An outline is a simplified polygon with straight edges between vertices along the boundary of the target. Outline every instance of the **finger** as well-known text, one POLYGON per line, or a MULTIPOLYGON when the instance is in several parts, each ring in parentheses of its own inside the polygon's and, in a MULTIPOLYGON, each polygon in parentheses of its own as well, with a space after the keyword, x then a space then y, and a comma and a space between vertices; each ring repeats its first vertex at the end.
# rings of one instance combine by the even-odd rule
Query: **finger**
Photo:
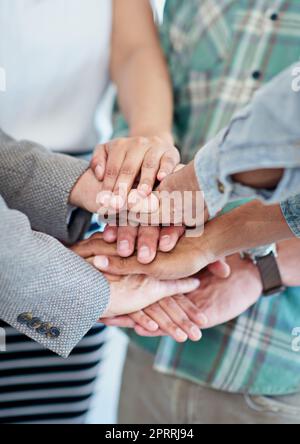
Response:
POLYGON ((115 245, 110 245, 103 241, 104 240, 94 237, 87 240, 77 244, 71 247, 72 251, 83 258, 88 258, 100 255, 117 255, 117 250, 115 245))
POLYGON ((162 297, 174 296, 175 295, 183 293, 183 294, 187 294, 193 292, 199 288, 200 286, 200 280, 195 278, 189 278, 185 279, 179 280, 159 281, 162 297))
POLYGON ((117 235, 117 247, 118 253, 120 256, 125 258, 130 256, 134 253, 137 235, 138 235, 138 229, 139 228, 127 226, 129 227, 119 227, 117 235))
POLYGON ((142 165, 140 182, 138 187, 138 191, 143 197, 147 197, 152 191, 155 183, 160 166, 161 159, 163 152, 163 148, 159 149, 150 149, 145 156, 144 161, 142 165))
POLYGON ((190 300, 188 295, 177 295, 179 296, 174 296, 175 301, 179 304, 190 320, 196 324, 199 328, 206 328, 207 324, 208 324, 208 320, 202 310, 201 310, 190 300))
POLYGON ((173 149, 166 152, 161 159, 159 173, 158 171, 157 178, 160 182, 161 181, 174 172, 175 169, 178 165, 180 161, 180 155, 177 149, 173 147, 173 149))
POLYGON ((104 144, 102 145, 98 145, 95 150, 93 156, 90 166, 99 181, 103 181, 104 176, 106 168, 107 156, 107 146, 108 145, 104 144))
POLYGON ((185 332, 192 341, 198 341, 201 339, 202 335, 198 326, 192 321, 181 307, 174 298, 167 298, 159 302, 159 306, 160 305, 164 311, 181 330, 185 332))
POLYGON ((105 242, 110 243, 114 243, 117 241, 118 233, 118 227, 115 227, 107 225, 104 230, 103 234, 103 238, 105 242))
POLYGON ((160 234, 159 247, 160 251, 165 252, 169 252, 173 250, 177 244, 179 240, 183 235, 185 231, 185 227, 177 227, 173 226, 171 227, 166 227, 162 228, 160 234))
POLYGON ((119 316, 119 317, 108 319, 101 319, 100 322, 106 326, 124 328, 134 328, 136 325, 134 321, 128 316, 119 316))
POLYGON ((143 264, 148 264, 152 262, 155 258, 157 252, 157 248, 160 230, 159 227, 140 227, 138 237, 138 243, 137 247, 138 253, 138 261, 143 264))
POLYGON ((188 337, 184 330, 177 326, 177 325, 169 316, 163 309, 159 304, 155 304, 145 309, 145 313, 149 316, 158 324, 160 329, 170 336, 176 341, 182 343, 187 341, 188 337))
POLYGON ((231 274, 231 269, 229 265, 227 264, 225 260, 223 261, 218 261, 208 266, 208 270, 214 275, 217 277, 225 279, 229 277, 231 274))
POLYGON ((132 214, 137 213, 150 214, 157 213, 160 208, 160 203, 158 195, 154 192, 150 194, 150 195, 146 197, 142 197, 137 190, 133 190, 129 193, 128 200, 128 208, 132 214))
POLYGON ((140 172, 144 157, 145 153, 143 149, 133 151, 133 150, 128 152, 125 158, 115 185, 114 190, 114 195, 110 203, 113 208, 117 209, 121 209, 121 204, 125 205, 127 198, 134 184, 137 177, 140 172))
POLYGON ((151 338, 158 337, 162 337, 167 336, 167 334, 161 330, 157 330, 156 332, 150 332, 142 327, 138 325, 136 325, 134 329, 136 334, 143 337, 147 337, 151 338))
POLYGON ((159 329, 159 325, 153 320, 144 312, 140 311, 130 315, 131 320, 137 325, 138 325, 144 329, 151 333, 155 332, 159 329))
POLYGON ((94 267, 101 271, 116 275, 123 276, 138 274, 147 274, 147 266, 143 265, 138 262, 136 257, 125 258, 119 257, 114 257, 103 255, 97 255, 93 259, 93 263, 94 267))
MULTIPOLYGON (((93 264, 100 271, 121 276, 131 275, 135 275, 137 274, 149 276, 158 279, 164 279, 164 282, 168 282, 172 279, 177 279, 186 278, 187 276, 197 272, 196 267, 192 264, 189 268, 189 272, 187 273, 186 267, 178 268, 177 262, 174 258, 172 253, 158 253, 156 259, 151 263, 147 265, 140 263, 135 256, 127 258, 116 257, 115 252, 109 255, 101 254, 95 257, 93 264), (196 269, 193 273, 192 269, 196 269)), ((175 291, 174 294, 181 293, 188 293, 193 290, 184 290, 175 291)), ((186 286, 186 281, 174 281, 179 282, 178 287, 186 286)), ((199 284, 197 286, 198 289, 199 284)))
POLYGON ((107 161, 106 168, 103 180, 102 192, 100 194, 99 203, 100 203, 107 208, 110 204, 112 196, 112 192, 114 188, 120 171, 125 158, 126 152, 124 148, 118 150, 118 146, 117 142, 115 142, 109 146, 108 153, 108 157, 107 161))

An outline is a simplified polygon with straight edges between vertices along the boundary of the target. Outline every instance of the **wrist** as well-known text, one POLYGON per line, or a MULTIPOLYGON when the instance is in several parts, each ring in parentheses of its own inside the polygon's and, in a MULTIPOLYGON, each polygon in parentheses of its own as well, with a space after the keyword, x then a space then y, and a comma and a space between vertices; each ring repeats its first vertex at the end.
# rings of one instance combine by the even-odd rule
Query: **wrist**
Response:
POLYGON ((247 277, 247 281, 251 281, 251 285, 253 289, 255 289, 256 294, 258 295, 262 295, 263 293, 264 287, 263 289, 263 284, 259 270, 257 266, 248 258, 246 258, 242 259, 240 255, 241 254, 236 254, 231 257, 232 259, 229 258, 228 261, 229 266, 233 269, 235 269, 237 263, 240 263, 247 277))
POLYGON ((154 128, 148 127, 137 127, 131 129, 130 134, 131 137, 158 137, 164 141, 166 143, 170 145, 174 145, 174 138, 172 134, 171 130, 161 128, 153 127, 154 128))
POLYGON ((74 186, 70 194, 69 203, 71 206, 83 209, 92 213, 96 213, 98 210, 97 198, 98 194, 101 190, 102 185, 99 182, 91 169, 88 169, 78 180, 74 186))
POLYGON ((236 174, 232 177, 234 181, 242 184, 246 186, 254 188, 269 189, 274 189, 278 184, 282 178, 284 170, 280 169, 268 169, 264 170, 260 170, 249 172, 245 172, 236 174))

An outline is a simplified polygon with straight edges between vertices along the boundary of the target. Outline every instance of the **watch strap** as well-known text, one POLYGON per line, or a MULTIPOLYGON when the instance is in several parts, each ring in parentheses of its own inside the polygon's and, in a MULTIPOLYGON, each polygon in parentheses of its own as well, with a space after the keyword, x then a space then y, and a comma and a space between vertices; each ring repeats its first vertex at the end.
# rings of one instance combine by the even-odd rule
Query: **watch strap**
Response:
POLYGON ((265 296, 273 296, 282 293, 286 288, 283 283, 281 275, 277 261, 275 256, 272 251, 269 255, 262 257, 257 257, 256 260, 257 266, 260 273, 263 285, 264 293, 265 296))

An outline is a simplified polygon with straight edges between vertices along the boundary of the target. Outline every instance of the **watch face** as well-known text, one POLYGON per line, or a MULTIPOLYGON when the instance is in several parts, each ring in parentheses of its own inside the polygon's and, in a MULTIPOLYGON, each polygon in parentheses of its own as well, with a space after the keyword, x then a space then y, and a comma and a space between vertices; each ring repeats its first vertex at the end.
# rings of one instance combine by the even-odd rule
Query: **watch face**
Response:
POLYGON ((245 253, 254 261, 259 258, 267 256, 271 253, 274 253, 274 256, 277 257, 277 249, 276 244, 272 244, 272 245, 263 246, 259 247, 249 250, 248 249, 245 253))

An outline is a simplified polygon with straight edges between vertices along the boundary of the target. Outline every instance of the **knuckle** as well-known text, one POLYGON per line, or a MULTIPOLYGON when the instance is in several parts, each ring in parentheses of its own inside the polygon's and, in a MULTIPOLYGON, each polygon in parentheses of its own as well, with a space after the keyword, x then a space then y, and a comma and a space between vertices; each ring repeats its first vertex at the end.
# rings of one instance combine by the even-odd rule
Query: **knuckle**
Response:
POLYGON ((106 177, 110 179, 112 178, 116 178, 118 174, 118 169, 116 167, 112 166, 108 166, 106 170, 106 174, 105 172, 106 177))
POLYGON ((143 165, 143 169, 148 170, 152 170, 156 168, 157 168, 157 163, 154 157, 155 156, 150 156, 146 158, 143 165))
POLYGON ((164 164, 168 166, 175 166, 176 164, 176 159, 170 155, 168 155, 163 158, 163 160, 164 164))
POLYGON ((125 176, 135 176, 136 172, 133 166, 131 165, 124 165, 121 169, 120 173, 125 176))
POLYGON ((136 137, 134 141, 136 145, 137 144, 143 146, 147 145, 148 141, 148 139, 144 137, 140 136, 138 137, 136 137))
POLYGON ((164 302, 164 303, 168 309, 170 309, 174 311, 176 309, 177 305, 173 299, 171 298, 167 298, 164 302))

